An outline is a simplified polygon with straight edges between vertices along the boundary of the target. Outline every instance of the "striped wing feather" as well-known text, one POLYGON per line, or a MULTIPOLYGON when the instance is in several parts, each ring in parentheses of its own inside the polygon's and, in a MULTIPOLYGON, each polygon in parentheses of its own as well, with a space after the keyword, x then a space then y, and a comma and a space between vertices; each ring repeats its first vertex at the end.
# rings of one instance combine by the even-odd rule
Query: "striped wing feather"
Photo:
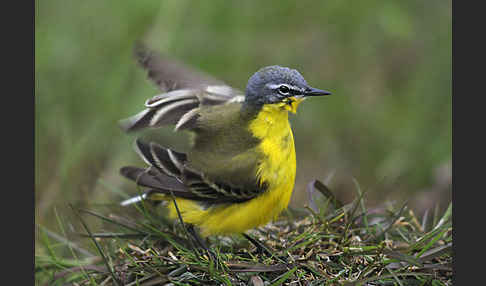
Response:
POLYGON ((121 120, 120 124, 123 130, 127 132, 134 131, 149 127, 155 128, 167 125, 175 125, 175 130, 190 129, 193 125, 198 116, 198 110, 203 106, 217 105, 233 101, 243 101, 244 96, 241 92, 226 85, 220 81, 200 72, 196 71, 177 62, 147 49, 144 45, 139 44, 135 50, 135 54, 138 61, 141 66, 148 71, 148 77, 164 92, 149 99, 145 103, 146 108, 137 114, 126 119, 121 120))
MULTIPOLYGON (((196 201, 200 201, 206 204, 214 204, 232 202, 243 202, 255 197, 263 191, 261 190, 244 190, 230 187, 222 183, 212 182, 208 180, 199 172, 191 169, 186 166, 186 155, 163 147, 153 142, 147 143, 137 139, 135 148, 137 152, 142 158, 151 168, 147 169, 129 166, 121 168, 120 172, 123 176, 134 181, 139 185, 150 189, 146 191, 144 198, 156 193, 161 194, 173 195, 180 198, 190 199, 196 201)), ((131 199, 134 202, 138 201, 131 199)))
POLYGON ((175 130, 191 129, 197 118, 201 107, 206 106, 223 104, 235 101, 242 101, 244 98, 239 91, 227 86, 208 86, 203 89, 188 89, 176 90, 155 96, 146 101, 145 105, 146 109, 131 117, 121 120, 120 124, 123 130, 127 132, 134 131, 149 127, 154 128, 160 127, 166 125, 175 125, 175 130))

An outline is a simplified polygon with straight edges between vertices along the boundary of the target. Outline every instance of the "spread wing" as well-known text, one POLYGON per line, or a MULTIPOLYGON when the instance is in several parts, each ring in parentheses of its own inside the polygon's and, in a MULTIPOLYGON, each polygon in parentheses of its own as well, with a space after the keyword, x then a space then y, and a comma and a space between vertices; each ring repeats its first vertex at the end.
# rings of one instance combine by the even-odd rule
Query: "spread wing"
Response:
POLYGON ((229 86, 220 81, 155 52, 151 51, 140 44, 135 48, 135 55, 140 65, 148 71, 148 76, 159 88, 164 93, 154 96, 146 101, 144 110, 133 116, 120 121, 121 127, 128 132, 150 127, 160 127, 166 125, 175 125, 175 130, 180 130, 190 128, 198 116, 199 108, 203 106, 224 104, 228 102, 242 102, 244 99, 244 94, 240 91, 229 86))
MULTIPOLYGON (((240 91, 222 83, 222 82, 157 53, 149 50, 142 45, 138 45, 135 50, 135 55, 139 64, 148 72, 148 78, 158 86, 162 93, 149 99, 145 103, 145 109, 131 117, 120 121, 121 127, 127 132, 139 130, 145 128, 155 128, 167 125, 175 125, 175 130, 190 129, 194 127, 201 114, 206 114, 209 108, 231 103, 244 101, 244 94, 240 91)), ((120 171, 122 175, 134 181, 139 185, 148 188, 142 197, 127 200, 123 204, 129 204, 156 194, 172 194, 177 197, 199 201, 204 206, 215 204, 231 202, 243 202, 252 198, 265 191, 266 186, 260 186, 249 177, 250 183, 237 185, 211 180, 203 173, 190 167, 186 154, 180 153, 163 147, 153 142, 147 143, 137 139, 135 146, 136 151, 151 168, 147 169, 129 166, 123 167, 120 171)))
POLYGON ((185 154, 174 151, 163 147, 153 142, 146 143, 138 139, 135 148, 137 152, 146 163, 153 168, 145 169, 131 166, 123 167, 120 171, 122 175, 134 181, 139 185, 148 188, 141 198, 129 199, 121 204, 124 205, 148 198, 154 194, 164 194, 200 202, 205 206, 209 206, 215 204, 233 202, 243 202, 252 199, 265 191, 265 186, 253 189, 243 189, 231 187, 219 182, 212 182, 201 173, 188 167, 186 163, 187 158, 185 154))
POLYGON ((148 72, 148 78, 154 82, 162 92, 168 92, 173 90, 199 88, 211 85, 219 86, 222 85, 226 85, 225 83, 191 67, 188 66, 174 59, 168 57, 162 54, 149 49, 142 43, 137 43, 134 50, 134 55, 139 65, 148 72))

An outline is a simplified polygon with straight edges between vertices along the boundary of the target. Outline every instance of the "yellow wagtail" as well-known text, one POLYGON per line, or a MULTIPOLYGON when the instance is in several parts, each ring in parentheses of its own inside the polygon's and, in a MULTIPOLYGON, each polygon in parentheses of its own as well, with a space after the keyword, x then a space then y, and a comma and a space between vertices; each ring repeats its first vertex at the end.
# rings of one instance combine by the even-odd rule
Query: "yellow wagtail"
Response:
MULTIPOLYGON (((180 68, 153 53, 139 49, 139 61, 148 71, 149 75, 165 92, 146 101, 145 110, 120 122, 125 131, 173 124, 176 131, 190 130, 193 134, 190 151, 186 154, 163 147, 153 142, 136 141, 136 151, 151 168, 147 169, 129 166, 121 168, 121 174, 147 188, 143 195, 124 201, 122 206, 145 199, 156 201, 171 201, 174 195, 180 213, 184 222, 199 227, 203 236, 221 234, 242 233, 249 229, 263 225, 276 218, 288 205, 294 186, 296 170, 296 159, 293 135, 288 119, 288 111, 295 113, 299 104, 307 97, 327 95, 331 92, 310 87, 298 70, 277 66, 264 67, 250 77, 244 93, 217 81, 180 68)), ((176 219, 178 215, 174 203, 169 203, 170 216, 176 219)))

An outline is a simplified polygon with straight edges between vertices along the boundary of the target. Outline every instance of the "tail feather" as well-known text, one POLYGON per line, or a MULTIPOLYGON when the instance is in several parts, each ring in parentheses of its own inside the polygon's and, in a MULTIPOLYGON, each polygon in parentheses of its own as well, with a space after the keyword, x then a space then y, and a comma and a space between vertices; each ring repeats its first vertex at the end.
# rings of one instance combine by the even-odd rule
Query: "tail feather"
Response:
POLYGON ((139 185, 144 187, 153 188, 164 190, 172 190, 178 192, 186 190, 186 187, 180 182, 177 179, 155 171, 131 166, 127 166, 120 169, 120 174, 125 177, 136 182, 139 185))
POLYGON ((185 185, 175 178, 166 175, 149 169, 145 169, 129 166, 127 166, 120 169, 121 175, 136 182, 140 186, 150 188, 141 195, 133 197, 121 202, 123 206, 139 202, 144 200, 153 198, 155 194, 170 195, 180 198, 188 199, 196 201, 217 201, 218 199, 207 187, 195 192, 188 189, 185 185))
POLYGON ((149 198, 154 194, 161 194, 170 195, 172 194, 177 197, 198 200, 203 199, 190 192, 189 192, 186 186, 175 178, 166 175, 149 169, 149 170, 131 166, 127 166, 120 169, 120 174, 125 177, 136 182, 139 185, 150 189, 145 191, 137 200, 136 197, 123 202, 131 200, 129 204, 137 202, 144 199, 149 198))
POLYGON ((132 197, 121 202, 120 205, 122 206, 126 206, 137 203, 146 199, 147 199, 147 194, 145 193, 143 194, 138 196, 132 197))

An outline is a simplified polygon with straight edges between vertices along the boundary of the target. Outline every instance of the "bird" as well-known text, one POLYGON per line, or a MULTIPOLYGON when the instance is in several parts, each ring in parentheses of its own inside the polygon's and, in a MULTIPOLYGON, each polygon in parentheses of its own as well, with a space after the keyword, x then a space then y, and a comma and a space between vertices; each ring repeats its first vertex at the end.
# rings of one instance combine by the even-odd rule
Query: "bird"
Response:
POLYGON ((178 132, 188 131, 191 135, 189 152, 184 153, 153 141, 147 142, 139 138, 134 142, 134 149, 147 165, 145 167, 125 166, 120 169, 121 174, 145 189, 141 195, 122 201, 121 205, 128 205, 144 200, 155 202, 166 202, 170 217, 176 219, 180 216, 184 223, 198 228, 203 237, 214 235, 227 235, 239 233, 264 225, 277 218, 280 213, 287 208, 294 188, 296 173, 296 156, 294 139, 288 115, 296 112, 299 104, 309 97, 330 95, 329 91, 311 87, 297 70, 277 65, 262 67, 250 76, 244 91, 232 87, 219 80, 190 68, 139 44, 135 52, 138 62, 148 72, 148 76, 163 92, 146 100, 144 110, 120 121, 121 128, 127 132, 171 126, 178 132))

